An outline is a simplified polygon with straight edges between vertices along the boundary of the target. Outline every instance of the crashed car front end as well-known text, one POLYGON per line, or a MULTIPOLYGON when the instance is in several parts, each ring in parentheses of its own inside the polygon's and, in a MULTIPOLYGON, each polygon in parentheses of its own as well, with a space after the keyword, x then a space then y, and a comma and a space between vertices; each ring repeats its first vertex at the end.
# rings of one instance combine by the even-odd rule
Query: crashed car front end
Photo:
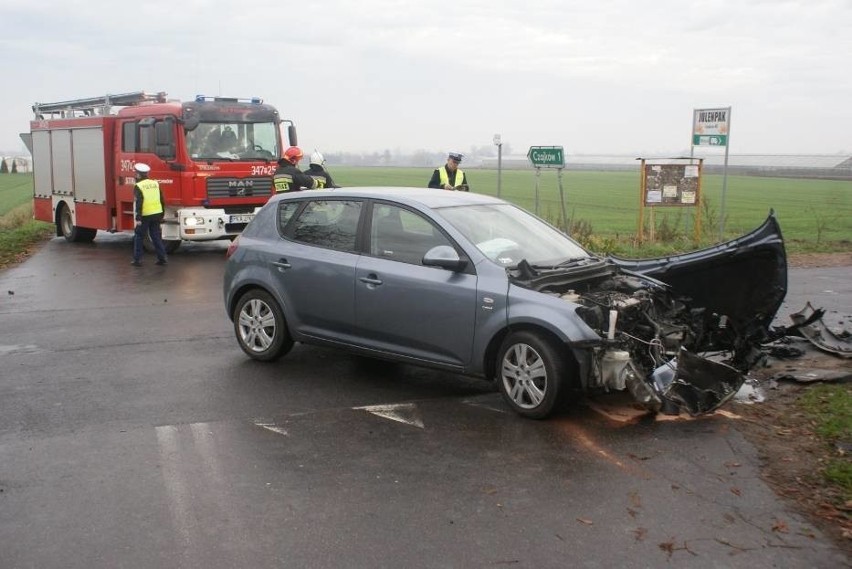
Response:
POLYGON ((638 260, 587 257, 572 265, 549 269, 521 263, 507 271, 512 284, 560 298, 573 306, 576 316, 597 335, 597 340, 572 347, 579 364, 581 387, 586 390, 627 390, 649 410, 676 413, 681 409, 694 416, 711 412, 733 397, 746 379, 744 374, 761 359, 760 345, 772 339, 770 325, 787 292, 787 271, 784 244, 776 218, 772 212, 761 227, 737 239, 687 254, 656 259, 638 260))

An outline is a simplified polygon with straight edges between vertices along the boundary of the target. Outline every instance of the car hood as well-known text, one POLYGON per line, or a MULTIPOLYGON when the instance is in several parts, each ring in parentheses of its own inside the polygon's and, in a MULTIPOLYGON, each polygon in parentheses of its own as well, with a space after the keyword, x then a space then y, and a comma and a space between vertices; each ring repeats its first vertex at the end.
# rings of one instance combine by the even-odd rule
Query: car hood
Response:
POLYGON ((787 289, 787 262, 783 238, 774 211, 770 211, 768 217, 760 227, 740 237, 711 247, 680 255, 638 260, 629 260, 611 256, 610 260, 624 270, 652 277, 668 284, 680 296, 689 298, 691 305, 698 306, 727 317, 733 327, 749 336, 767 332, 786 295, 787 289))

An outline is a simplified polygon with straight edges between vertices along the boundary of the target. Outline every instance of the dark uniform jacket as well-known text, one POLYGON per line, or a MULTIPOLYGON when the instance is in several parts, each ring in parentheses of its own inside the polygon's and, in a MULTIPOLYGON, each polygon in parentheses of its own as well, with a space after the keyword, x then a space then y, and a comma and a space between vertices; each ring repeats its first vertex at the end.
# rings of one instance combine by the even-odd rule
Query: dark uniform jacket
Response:
POLYGON ((318 188, 331 188, 338 187, 333 181, 331 176, 321 165, 311 164, 308 169, 303 172, 315 179, 319 182, 318 188))
POLYGON ((278 167, 273 176, 273 181, 276 193, 295 191, 314 188, 318 185, 312 177, 304 173, 295 166, 286 162, 278 167))

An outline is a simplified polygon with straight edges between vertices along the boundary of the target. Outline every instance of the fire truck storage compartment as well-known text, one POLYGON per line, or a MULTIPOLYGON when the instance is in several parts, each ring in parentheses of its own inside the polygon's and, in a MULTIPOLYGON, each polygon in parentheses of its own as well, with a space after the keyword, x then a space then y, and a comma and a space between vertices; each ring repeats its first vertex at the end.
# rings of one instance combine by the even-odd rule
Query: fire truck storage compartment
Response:
POLYGON ((83 227, 108 227, 107 194, 107 169, 104 139, 104 125, 33 131, 34 183, 34 197, 50 199, 53 195, 65 200, 75 213, 76 224, 83 227))

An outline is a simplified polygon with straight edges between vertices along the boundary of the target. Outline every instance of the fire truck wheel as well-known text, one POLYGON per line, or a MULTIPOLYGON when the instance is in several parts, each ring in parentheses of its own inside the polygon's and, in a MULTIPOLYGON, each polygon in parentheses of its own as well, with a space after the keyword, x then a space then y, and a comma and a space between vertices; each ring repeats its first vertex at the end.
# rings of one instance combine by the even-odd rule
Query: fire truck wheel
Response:
POLYGON ((282 311, 275 299, 266 291, 259 289, 254 289, 247 292, 240 298, 235 307, 233 317, 235 333, 240 346, 245 353, 253 359, 261 361, 273 361, 288 353, 292 348, 294 343, 290 337, 282 311))
POLYGON ((73 218, 70 210, 67 205, 63 204, 60 208, 59 219, 60 230, 67 241, 72 242, 83 242, 88 243, 93 241, 97 233, 97 229, 85 228, 73 225, 73 218))

